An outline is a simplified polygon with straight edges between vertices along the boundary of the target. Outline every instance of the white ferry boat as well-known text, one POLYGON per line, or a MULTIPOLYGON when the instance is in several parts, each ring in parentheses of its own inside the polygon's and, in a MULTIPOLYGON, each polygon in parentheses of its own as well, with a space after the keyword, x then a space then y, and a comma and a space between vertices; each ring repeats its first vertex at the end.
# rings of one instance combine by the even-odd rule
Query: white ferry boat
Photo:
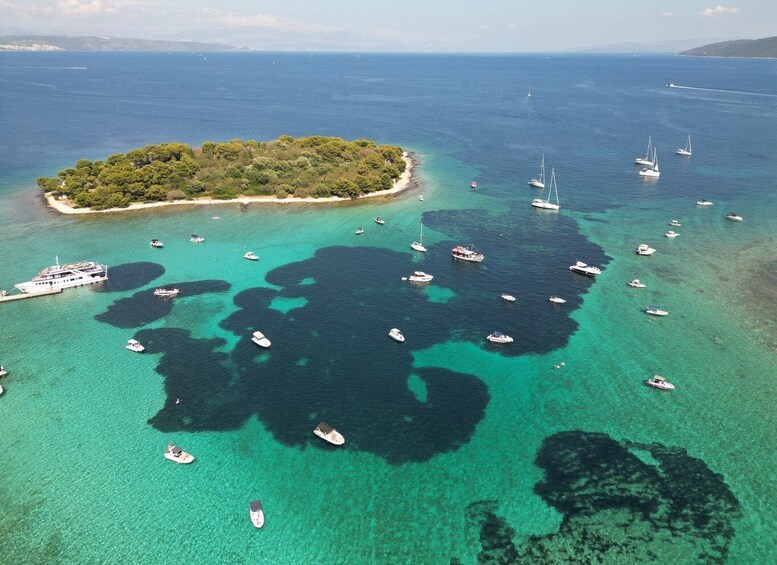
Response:
POLYGON ((24 282, 14 286, 23 293, 28 293, 32 294, 57 288, 61 289, 86 285, 101 282, 108 279, 108 266, 90 262, 82 262, 70 264, 60 265, 57 257, 54 265, 45 269, 30 281, 24 282))
POLYGON ((451 253, 453 258, 471 262, 482 262, 484 258, 484 255, 476 250, 473 245, 464 246, 460 245, 452 249, 451 253))
POLYGON ((576 261, 576 263, 568 268, 576 273, 588 276, 596 276, 601 274, 601 269, 597 267, 589 265, 585 263, 580 261, 576 261))
POLYGON ((322 421, 318 425, 314 430, 314 434, 328 442, 334 445, 341 445, 345 443, 345 438, 335 429, 327 423, 322 421))

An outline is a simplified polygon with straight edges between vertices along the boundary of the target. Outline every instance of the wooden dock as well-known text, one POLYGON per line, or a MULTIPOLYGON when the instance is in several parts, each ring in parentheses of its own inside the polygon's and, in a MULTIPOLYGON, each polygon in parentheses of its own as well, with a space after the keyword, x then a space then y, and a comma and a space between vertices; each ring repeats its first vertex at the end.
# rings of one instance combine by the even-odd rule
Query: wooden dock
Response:
POLYGON ((4 296, 0 296, 0 302, 6 302, 42 296, 57 294, 61 293, 63 289, 61 288, 54 288, 32 293, 22 293, 4 296))

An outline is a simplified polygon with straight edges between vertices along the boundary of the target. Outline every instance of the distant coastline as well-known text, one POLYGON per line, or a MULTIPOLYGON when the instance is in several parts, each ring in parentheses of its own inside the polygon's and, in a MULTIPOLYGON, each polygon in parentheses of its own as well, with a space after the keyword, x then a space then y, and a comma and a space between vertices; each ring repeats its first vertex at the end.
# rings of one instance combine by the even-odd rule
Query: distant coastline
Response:
POLYGON ((172 206, 193 205, 224 205, 233 204, 246 205, 254 203, 263 204, 328 204, 359 201, 370 198, 392 196, 407 190, 411 185, 415 163, 413 158, 409 152, 404 151, 402 157, 406 164, 405 169, 390 189, 364 194, 354 198, 338 197, 307 197, 297 198, 291 197, 280 199, 272 195, 264 196, 245 196, 232 199, 221 199, 205 198, 189 200, 180 200, 161 202, 133 203, 126 207, 97 210, 89 208, 75 208, 69 200, 57 198, 50 193, 45 193, 44 197, 48 205, 59 213, 70 215, 116 213, 172 206))

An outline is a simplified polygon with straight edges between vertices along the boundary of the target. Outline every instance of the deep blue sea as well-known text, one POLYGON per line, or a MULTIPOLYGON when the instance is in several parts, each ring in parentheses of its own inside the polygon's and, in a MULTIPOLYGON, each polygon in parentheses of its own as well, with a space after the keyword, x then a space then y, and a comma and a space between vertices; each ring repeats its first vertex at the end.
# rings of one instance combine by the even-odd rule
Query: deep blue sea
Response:
POLYGON ((92 260, 109 265, 110 280, 99 286, 0 305, 0 363, 9 368, 0 402, 0 563, 389 563, 765 563, 777 561, 775 386, 777 339, 777 213, 777 61, 653 56, 530 55, 526 56, 237 53, 62 53, 0 53, 0 288, 9 289, 55 261, 92 260), (114 214, 64 216, 46 207, 34 182, 84 158, 96 160, 152 143, 274 139, 279 136, 329 135, 401 145, 416 161, 410 189, 392 198, 340 204, 266 204, 170 207, 114 214), (562 210, 555 213, 530 208, 542 191, 529 187, 543 156, 556 173, 562 210), (641 179, 633 158, 644 155, 649 135, 658 151, 661 178, 641 179), (323 419, 347 437, 340 449, 324 444, 311 431, 323 419), (481 265, 452 261, 451 247, 471 243, 486 255, 481 265), (193 465, 176 466, 161 455, 174 442, 197 457, 193 465), (248 521, 248 501, 261 499, 268 521, 260 531, 248 521), (567 268, 578 259, 603 268, 596 280, 573 274, 567 268), (435 275, 430 286, 411 285, 402 278, 417 269, 435 275), (512 335, 514 343, 496 347, 484 339, 494 329, 512 335), (676 384, 664 393, 643 384, 656 373, 676 384), (152 291, 166 284, 180 288, 179 298, 161 301, 152 291), (249 339, 259 329, 273 341, 271 350, 258 350, 249 339), (410 250, 423 223, 427 254, 410 250), (652 302, 671 312, 662 319, 643 313, 652 302), (147 346, 143 356, 123 348, 130 337, 147 346), (407 340, 399 345, 386 336, 391 327, 400 327, 407 340), (665 238, 671 218, 682 222, 677 239, 665 238), (633 253, 640 242, 658 249, 650 258, 633 253), (674 155, 692 134, 693 157, 674 155), (241 258, 248 249, 262 256, 257 263, 241 258), (207 238, 199 246, 187 242, 192 232, 207 238), (724 220, 732 210, 743 216, 741 224, 724 220), (648 284, 643 290, 626 286, 635 277, 648 284), (563 306, 547 301, 552 293, 568 299, 563 306), (150 238, 163 239, 164 249, 149 248, 150 238), (701 197, 715 202, 709 209, 695 206, 701 197))

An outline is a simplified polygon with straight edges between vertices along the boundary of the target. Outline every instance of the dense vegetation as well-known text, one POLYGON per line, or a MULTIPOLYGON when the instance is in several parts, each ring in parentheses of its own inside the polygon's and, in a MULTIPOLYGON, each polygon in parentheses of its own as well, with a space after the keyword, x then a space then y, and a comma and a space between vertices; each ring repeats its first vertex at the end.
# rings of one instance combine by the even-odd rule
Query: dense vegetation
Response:
POLYGON ((316 136, 300 138, 282 136, 273 141, 265 142, 234 140, 223 143, 206 142, 198 150, 180 142, 153 145, 108 157, 105 161, 79 160, 74 167, 59 171, 56 178, 38 178, 38 187, 56 197, 64 196, 76 206, 103 209, 128 206, 132 202, 168 201, 206 197, 217 199, 231 199, 241 196, 274 195, 278 198, 295 197, 351 197, 391 188, 394 180, 404 171, 406 165, 401 147, 376 144, 372 141, 360 139, 350 142, 339 138, 316 136))
POLYGON ((710 44, 681 52, 680 55, 697 56, 722 57, 739 57, 762 58, 777 58, 777 36, 753 40, 736 40, 710 44))

